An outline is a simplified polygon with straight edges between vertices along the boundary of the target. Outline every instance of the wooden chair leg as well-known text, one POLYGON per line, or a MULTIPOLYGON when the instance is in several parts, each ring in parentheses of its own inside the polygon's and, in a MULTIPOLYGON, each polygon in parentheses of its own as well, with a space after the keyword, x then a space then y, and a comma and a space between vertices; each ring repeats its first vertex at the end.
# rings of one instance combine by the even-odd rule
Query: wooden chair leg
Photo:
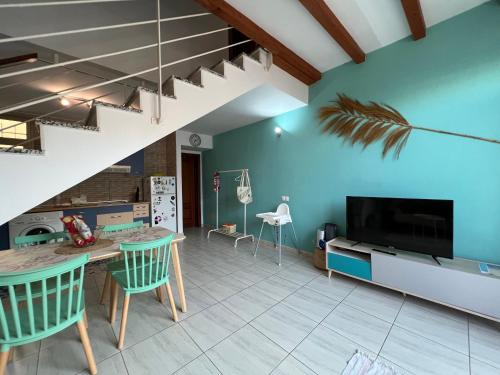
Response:
POLYGON ((157 289, 156 287, 157 298, 158 296, 158 301, 163 304, 164 303, 164 299, 163 294, 162 287, 158 287, 157 289))
POLYGON ((173 319, 176 323, 178 321, 178 317, 175 303, 172 292, 171 288, 170 283, 166 283, 168 284, 165 284, 166 289, 169 302, 172 311, 173 319))
POLYGON ((112 273, 108 272, 106 274, 104 285, 102 290, 100 299, 99 303, 102 305, 104 304, 104 300, 107 292, 111 293, 110 292, 111 286, 110 288, 111 278, 111 274, 112 273))
POLYGON ((0 352, 0 375, 5 375, 6 373, 6 369, 8 361, 9 356, 12 349, 9 350, 5 352, 0 352))
POLYGON ((83 318, 81 320, 77 322, 77 326, 79 331, 82 344, 88 364, 90 373, 93 375, 97 374, 97 369, 90 342, 83 318))
POLYGON ((129 305, 130 299, 130 295, 126 293, 124 299, 122 314, 120 330, 119 337, 118 345, 118 349, 122 349, 124 342, 126 328, 127 322, 129 305))
POLYGON ((116 283, 116 281, 112 279, 111 282, 110 304, 110 321, 111 325, 115 321, 116 317, 117 306, 118 300, 118 283, 116 283))
POLYGON ((88 330, 88 317, 86 311, 87 310, 84 310, 83 314, 84 324, 85 322, 85 326, 88 330))

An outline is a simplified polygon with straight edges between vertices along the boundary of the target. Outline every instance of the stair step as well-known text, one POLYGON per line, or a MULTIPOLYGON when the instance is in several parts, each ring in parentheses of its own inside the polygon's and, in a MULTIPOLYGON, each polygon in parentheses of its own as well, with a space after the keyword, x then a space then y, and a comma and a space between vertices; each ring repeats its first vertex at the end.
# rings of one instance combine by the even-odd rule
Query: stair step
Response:
POLYGON ((176 97, 175 94, 175 86, 174 82, 177 81, 193 86, 197 88, 203 89, 202 85, 184 78, 179 77, 175 76, 171 76, 164 82, 163 87, 163 91, 164 95, 176 97))
POLYGON ((86 126, 81 122, 70 122, 62 121, 47 119, 40 119, 35 122, 37 126, 45 125, 71 128, 83 130, 94 131, 100 131, 100 128, 96 126, 86 126))
POLYGON ((200 66, 192 73, 187 77, 188 80, 197 84, 198 85, 203 86, 202 77, 202 72, 204 71, 211 74, 223 79, 226 79, 226 77, 218 72, 202 66, 200 66))
POLYGON ((260 59, 258 59, 244 52, 243 52, 238 55, 238 56, 231 60, 232 62, 243 69, 244 69, 244 62, 245 58, 260 65, 262 65, 260 59))
POLYGON ((6 147, 0 147, 0 153, 11 153, 31 155, 39 156, 43 156, 44 154, 44 150, 30 149, 22 148, 24 149, 14 148, 10 149, 6 147))
MULTIPOLYGON (((151 93, 152 94, 157 95, 158 91, 159 90, 155 90, 144 87, 138 87, 138 89, 142 91, 151 93)), ((172 95, 163 93, 163 95, 161 96, 171 99, 175 100, 178 98, 174 95, 172 95)))
POLYGON ((257 49, 252 52, 252 53, 248 56, 255 60, 264 65, 266 65, 267 59, 267 57, 270 53, 263 48, 262 47, 258 47, 257 49))
POLYGON ((135 113, 139 113, 140 114, 144 112, 140 109, 131 107, 130 106, 118 105, 110 103, 98 101, 94 101, 94 105, 97 106, 102 106, 110 108, 114 108, 116 109, 123 110, 135 113))
POLYGON ((224 59, 222 60, 209 69, 225 77, 224 66, 225 64, 229 64, 234 67, 242 71, 244 71, 244 68, 241 66, 239 66, 230 60, 224 59))

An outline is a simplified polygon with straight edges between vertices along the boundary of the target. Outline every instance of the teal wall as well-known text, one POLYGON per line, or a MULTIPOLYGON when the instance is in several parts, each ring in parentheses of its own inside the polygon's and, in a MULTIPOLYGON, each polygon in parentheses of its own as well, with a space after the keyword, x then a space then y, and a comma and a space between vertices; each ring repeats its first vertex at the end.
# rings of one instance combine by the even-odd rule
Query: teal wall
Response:
MULTIPOLYGON (((283 115, 216 136, 214 140, 214 150, 203 153, 205 223, 215 224, 215 194, 211 188, 212 174, 215 169, 249 168, 255 201, 248 206, 249 231, 257 235, 261 224, 255 217, 256 213, 274 210, 282 195, 289 195, 301 249, 312 250, 316 230, 326 222, 338 223, 341 233, 345 232, 345 195, 451 199, 455 201, 455 256, 491 261, 500 263, 500 145, 430 133, 414 131, 399 160, 381 159, 381 145, 376 144, 363 151, 359 146, 352 147, 334 136, 322 134, 315 117, 318 109, 341 92, 363 101, 373 100, 387 103, 398 109, 412 124, 500 139, 500 2, 491 2, 430 28, 426 38, 416 42, 408 38, 369 54, 364 64, 349 63, 325 73, 322 80, 310 88, 310 105, 283 115), (283 135, 278 139, 273 132, 275 126, 283 127, 283 135)), ((236 222, 242 228, 243 207, 236 200, 236 183, 225 175, 221 197, 221 222, 236 222)), ((272 238, 267 231, 266 239, 272 238)))

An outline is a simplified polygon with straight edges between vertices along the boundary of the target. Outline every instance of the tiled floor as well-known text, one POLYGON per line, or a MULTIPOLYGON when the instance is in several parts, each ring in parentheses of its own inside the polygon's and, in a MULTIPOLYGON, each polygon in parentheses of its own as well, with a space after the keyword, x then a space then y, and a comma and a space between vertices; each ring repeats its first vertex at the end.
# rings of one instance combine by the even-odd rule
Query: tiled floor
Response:
MULTIPOLYGON (((252 243, 240 243, 236 250, 229 239, 216 235, 208 242, 202 230, 189 230, 181 252, 188 307, 188 312, 180 315, 181 323, 172 322, 169 308, 157 302, 152 293, 132 297, 125 346, 121 352, 115 348, 120 320, 112 327, 107 322, 107 307, 96 304, 104 276, 103 272, 88 272, 86 292, 91 342, 101 375, 177 374, 216 375, 260 374, 289 375, 340 374, 354 351, 360 350, 397 368, 401 374, 478 375, 500 374, 500 325, 496 324, 420 300, 338 276, 329 279, 310 264, 310 258, 286 252, 281 269, 275 265, 272 249, 262 249, 256 259, 252 255, 252 243)), ((71 328, 54 337, 16 350, 14 359, 8 369, 10 375, 67 374, 85 373, 86 361, 75 329, 71 328)), ((175 280, 172 276, 174 294, 176 290, 175 280)))

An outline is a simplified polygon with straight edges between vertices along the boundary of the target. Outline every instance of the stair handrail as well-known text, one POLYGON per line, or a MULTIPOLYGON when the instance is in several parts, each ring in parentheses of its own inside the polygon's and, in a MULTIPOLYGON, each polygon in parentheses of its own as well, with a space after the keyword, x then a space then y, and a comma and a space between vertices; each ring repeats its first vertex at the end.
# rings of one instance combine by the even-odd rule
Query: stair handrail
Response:
MULTIPOLYGON (((27 102, 22 104, 0 109, 0 115, 9 112, 21 109, 38 104, 57 99, 76 92, 81 92, 100 87, 134 77, 146 74, 158 69, 155 65, 155 67, 147 69, 137 72, 102 82, 74 89, 63 90, 56 94, 27 102)), ((246 43, 251 42, 251 39, 247 39, 242 41, 218 48, 205 52, 164 64, 160 65, 162 69, 171 66, 187 61, 211 54, 217 52, 246 43)))

